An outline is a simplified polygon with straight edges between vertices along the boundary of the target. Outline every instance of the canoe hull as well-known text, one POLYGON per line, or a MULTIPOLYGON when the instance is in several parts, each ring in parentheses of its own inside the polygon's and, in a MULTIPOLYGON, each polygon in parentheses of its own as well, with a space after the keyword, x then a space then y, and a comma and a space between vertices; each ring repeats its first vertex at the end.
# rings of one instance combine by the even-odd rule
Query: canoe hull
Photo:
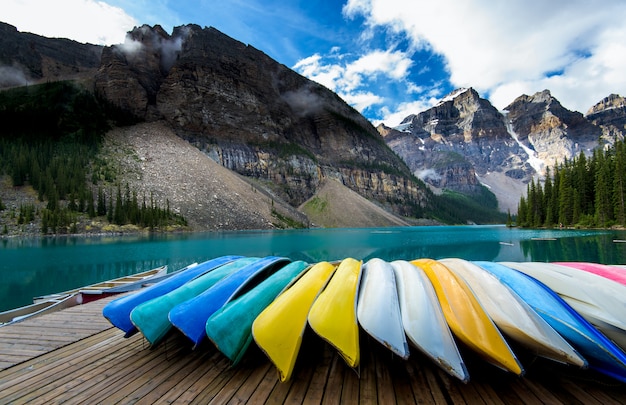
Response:
POLYGON ((316 264, 309 270, 292 286, 278 297, 257 316, 252 326, 252 334, 255 341, 260 348, 270 359, 277 369, 282 382, 288 381, 291 377, 300 348, 307 321, 307 317, 312 304, 334 273, 336 266, 326 262, 321 262, 316 264))
POLYGON ((308 323, 317 334, 337 349, 339 353, 349 366, 353 368, 358 366, 360 361, 359 330, 356 313, 358 288, 360 279, 362 262, 351 258, 346 258, 340 264, 326 287, 313 304, 308 315, 308 323))
POLYGON ((370 260, 363 266, 357 306, 357 319, 362 328, 372 337, 395 354, 404 359, 408 359, 409 355, 408 345, 403 327, 394 271, 390 264, 380 259, 375 258, 370 260))
POLYGON ((427 276, 421 269, 406 261, 395 261, 391 263, 395 273, 403 325, 406 334, 412 344, 425 354, 440 367, 449 374, 463 382, 468 382, 470 377, 443 313, 434 289, 427 276))

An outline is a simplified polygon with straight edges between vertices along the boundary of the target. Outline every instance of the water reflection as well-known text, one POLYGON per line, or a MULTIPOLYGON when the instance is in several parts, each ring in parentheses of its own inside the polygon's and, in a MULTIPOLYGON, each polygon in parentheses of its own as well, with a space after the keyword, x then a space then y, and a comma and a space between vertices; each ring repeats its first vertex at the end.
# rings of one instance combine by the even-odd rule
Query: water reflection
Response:
POLYGON ((535 261, 547 262, 552 261, 585 261, 609 264, 621 264, 626 262, 626 244, 613 241, 623 237, 621 233, 608 232, 604 233, 597 233, 578 236, 573 236, 550 239, 545 239, 523 240, 521 246, 525 256, 535 261))

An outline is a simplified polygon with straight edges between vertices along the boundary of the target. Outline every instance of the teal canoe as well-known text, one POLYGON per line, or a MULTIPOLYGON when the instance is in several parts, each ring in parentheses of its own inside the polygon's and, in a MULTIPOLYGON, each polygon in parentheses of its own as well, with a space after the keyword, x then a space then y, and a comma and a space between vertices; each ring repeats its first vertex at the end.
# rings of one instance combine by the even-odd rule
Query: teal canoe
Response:
POLYGON ((289 284, 293 280, 310 266, 304 261, 297 261, 289 264, 276 272, 250 291, 229 303, 213 314, 206 322, 206 334, 222 353, 226 355, 234 364, 238 364, 252 341, 252 324, 256 318, 289 284))
POLYGON ((159 297, 152 299, 137 306, 132 310, 130 316, 133 323, 149 342, 152 345, 156 345, 167 333, 172 327, 168 317, 170 310, 177 305, 194 297, 211 287, 225 277, 242 268, 260 259, 258 258, 242 258, 224 265, 192 280, 170 292, 159 297))

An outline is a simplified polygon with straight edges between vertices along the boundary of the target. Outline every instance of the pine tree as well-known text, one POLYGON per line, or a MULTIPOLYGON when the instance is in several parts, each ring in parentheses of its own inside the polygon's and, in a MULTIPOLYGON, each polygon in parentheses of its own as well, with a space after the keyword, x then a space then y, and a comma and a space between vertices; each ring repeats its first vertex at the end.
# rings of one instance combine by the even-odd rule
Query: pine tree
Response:
POLYGON ((611 199, 611 166, 608 154, 606 155, 599 150, 597 160, 597 165, 595 183, 595 214, 596 224, 601 227, 607 227, 612 219, 612 215, 613 207, 611 199))
POLYGON ((614 204, 614 213, 616 221, 622 226, 626 226, 626 149, 623 142, 620 141, 615 143, 615 164, 613 188, 614 204))

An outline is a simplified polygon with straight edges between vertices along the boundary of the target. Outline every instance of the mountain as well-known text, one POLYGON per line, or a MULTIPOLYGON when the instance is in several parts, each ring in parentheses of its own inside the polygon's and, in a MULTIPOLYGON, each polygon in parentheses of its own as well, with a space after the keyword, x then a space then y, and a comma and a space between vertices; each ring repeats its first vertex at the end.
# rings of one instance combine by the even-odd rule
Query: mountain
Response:
MULTIPOLYGON (((158 26, 141 26, 131 30, 124 44, 102 47, 20 33, 12 26, 0 23, 0 29, 8 34, 0 40, 0 74, 9 73, 25 80, 1 81, 0 88, 70 80, 91 93, 111 120, 127 125, 105 135, 105 145, 113 139, 115 146, 97 158, 118 166, 116 182, 126 182, 163 205, 173 203, 173 211, 183 213, 194 229, 233 229, 308 226, 311 221, 296 208, 323 191, 322 198, 328 199, 328 189, 356 200, 345 206, 359 208, 353 212, 330 199, 334 211, 346 226, 364 226, 375 222, 358 220, 356 216, 376 217, 375 225, 396 225, 406 222, 395 215, 418 218, 426 212, 432 215, 434 197, 428 188, 413 176, 405 163, 387 146, 371 123, 331 91, 303 77, 254 48, 228 37, 215 29, 189 25, 175 28, 171 35, 158 26), (200 160, 171 159, 171 143, 158 136, 172 133, 195 148, 204 157, 235 176, 210 177, 216 166, 200 160), (171 161, 173 166, 151 165, 154 159, 171 161), (175 174, 195 173, 194 182, 175 174), (237 176, 249 185, 242 188, 237 176), (135 142, 148 139, 141 148, 135 142), (203 177, 201 169, 211 171, 203 177), (383 208, 389 215, 379 215, 383 208)), ((191 156, 181 143, 176 143, 180 157, 191 156)), ((316 218, 317 226, 334 226, 316 218)), ((20 196, 6 205, 19 206, 20 196)), ((110 184, 97 184, 110 191, 114 186, 110 184)), ((29 105, 13 106, 22 112, 29 105)))
POLYGON ((586 115, 587 120, 593 124, 601 128, 602 132, 602 136, 608 143, 615 139, 623 139, 623 135, 626 128, 626 99, 616 94, 611 94, 589 109, 586 115))
POLYGON ((400 215, 414 215, 415 208, 426 203, 427 193, 423 185, 413 180, 406 164, 388 148, 369 121, 328 89, 303 77, 254 48, 235 40, 212 28, 189 25, 175 28, 170 36, 160 27, 141 26, 130 32, 124 44, 104 48, 100 67, 95 77, 95 91, 115 105, 134 114, 138 119, 148 121, 164 120, 180 137, 187 140, 223 166, 241 174, 261 181, 292 206, 297 206, 313 196, 325 179, 333 178, 365 197, 375 201, 400 215))
POLYGON ((415 175, 425 181, 437 192, 446 189, 471 195, 478 193, 484 185, 498 197, 500 209, 516 212, 518 202, 531 178, 541 179, 547 167, 571 158, 582 152, 589 154, 595 148, 611 142, 614 138, 622 139, 626 128, 626 104, 624 99, 615 95, 608 97, 590 109, 586 116, 578 112, 567 110, 546 89, 531 96, 522 95, 500 112, 473 89, 457 89, 445 97, 433 107, 425 111, 407 116, 397 128, 389 128, 382 124, 377 128, 389 146, 405 160, 415 175))

